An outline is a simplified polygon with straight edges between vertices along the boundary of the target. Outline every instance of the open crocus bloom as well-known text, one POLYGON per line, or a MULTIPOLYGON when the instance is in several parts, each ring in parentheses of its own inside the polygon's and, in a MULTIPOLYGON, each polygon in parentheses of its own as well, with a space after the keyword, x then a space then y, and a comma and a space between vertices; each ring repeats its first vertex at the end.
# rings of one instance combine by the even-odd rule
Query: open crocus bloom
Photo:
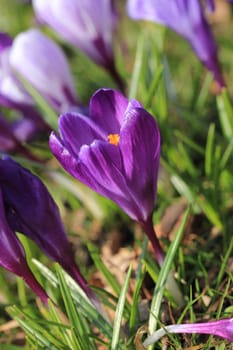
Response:
MULTIPOLYGON (((205 18, 203 9, 199 0, 170 0, 169 2, 166 0, 128 0, 128 4, 127 4, 129 16, 136 20, 141 19, 152 21, 168 27, 186 39, 189 43, 200 60, 213 74, 220 87, 225 86, 219 67, 217 55, 217 46, 210 27, 205 18)), ((208 10, 213 10, 214 6, 213 1, 209 0, 205 2, 208 10)))
POLYGON ((0 266, 1 266, 20 277, 22 277, 35 293, 40 297, 44 304, 47 304, 48 297, 45 291, 37 281, 28 266, 23 248, 19 240, 15 234, 11 229, 8 223, 3 202, 1 187, 0 183, 0 266))
POLYGON ((65 169, 76 178, 100 194, 114 201, 133 219, 140 222, 146 222, 153 212, 157 186, 157 180, 160 152, 160 135, 156 120, 135 100, 129 101, 118 92, 110 89, 101 89, 94 94, 90 102, 90 117, 79 114, 69 113, 62 115, 59 120, 59 127, 60 137, 53 133, 50 138, 50 148, 65 169))
POLYGON ((157 260, 161 266, 164 258, 153 228, 152 217, 157 189, 157 181, 160 153, 160 133, 155 119, 135 100, 129 101, 119 92, 109 89, 100 89, 91 98, 89 116, 73 113, 68 113, 61 116, 59 120, 59 127, 60 137, 53 132, 50 137, 50 147, 53 153, 65 169, 74 177, 98 193, 110 199, 116 203, 133 219, 140 223, 152 242, 156 255, 157 260))

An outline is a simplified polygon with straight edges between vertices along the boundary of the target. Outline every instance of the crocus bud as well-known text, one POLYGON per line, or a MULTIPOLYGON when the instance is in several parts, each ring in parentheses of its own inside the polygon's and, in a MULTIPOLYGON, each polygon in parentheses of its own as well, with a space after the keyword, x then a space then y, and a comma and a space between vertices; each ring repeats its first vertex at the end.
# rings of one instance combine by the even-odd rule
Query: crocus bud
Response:
POLYGON ((48 297, 45 291, 37 281, 28 266, 23 248, 19 240, 15 234, 11 229, 8 224, 7 219, 5 214, 5 210, 2 197, 1 184, 0 187, 0 265, 6 269, 20 277, 22 277, 25 281, 41 300, 47 305, 47 301, 48 297))
POLYGON ((62 223, 58 208, 52 197, 45 186, 39 178, 8 157, 0 159, 0 185, 2 192, 7 220, 10 227, 14 232, 19 232, 25 235, 31 239, 40 247, 43 252, 53 260, 57 262, 72 276, 91 299, 95 299, 93 293, 89 288, 86 281, 75 264, 75 260, 62 223))
POLYGON ((9 63, 12 69, 23 78, 29 82, 58 112, 60 112, 69 107, 77 104, 76 95, 72 78, 66 58, 63 52, 58 45, 46 36, 36 29, 31 29, 27 31, 20 33, 14 40, 9 53, 9 63))
MULTIPOLYGON (((141 19, 155 22, 168 27, 180 35, 187 40, 200 60, 211 72, 221 88, 225 85, 219 66, 217 54, 217 46, 210 27, 206 20, 200 0, 170 0, 169 2, 166 0, 128 0, 127 7, 129 16, 135 20, 141 19)), ((213 10, 214 5, 212 0, 208 0, 206 4, 209 10, 213 10)))

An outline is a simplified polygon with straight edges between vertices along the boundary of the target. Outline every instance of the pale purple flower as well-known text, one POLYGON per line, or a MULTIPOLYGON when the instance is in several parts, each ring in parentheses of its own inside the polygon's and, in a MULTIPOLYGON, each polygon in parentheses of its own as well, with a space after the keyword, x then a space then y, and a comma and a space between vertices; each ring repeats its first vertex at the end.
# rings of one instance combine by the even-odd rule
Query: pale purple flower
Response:
POLYGON ((63 111, 71 106, 77 105, 77 100, 73 82, 67 59, 59 46, 53 41, 36 29, 31 29, 27 31, 20 33, 14 40, 9 52, 9 64, 12 69, 23 78, 29 82, 48 102, 53 107, 59 112, 63 111))
POLYGON ((23 248, 19 240, 15 234, 10 227, 7 220, 2 196, 1 183, 0 186, 0 265, 11 272, 24 279, 24 280, 36 294, 36 295, 40 297, 43 303, 47 305, 48 296, 42 287, 37 281, 28 266, 23 248))
POLYGON ((182 324, 165 326, 155 332, 144 341, 143 345, 148 346, 156 342, 162 337, 168 333, 193 333, 206 334, 218 336, 227 340, 233 343, 233 318, 229 319, 225 319, 217 321, 201 323, 182 324))
POLYGON ((100 0, 96 1, 90 0, 81 1, 67 0, 33 0, 33 5, 35 13, 40 22, 47 24, 55 30, 60 36, 79 49, 92 59, 96 63, 104 67, 112 76, 121 89, 123 89, 123 83, 115 67, 113 48, 113 36, 116 20, 116 15, 112 0, 100 0))
MULTIPOLYGON (((152 21, 168 27, 183 37, 187 40, 202 63, 211 71, 220 87, 226 86, 225 85, 219 66, 217 54, 217 46, 210 27, 205 17, 201 3, 199 0, 170 0, 169 2, 166 0, 128 0, 127 7, 129 16, 136 20, 142 19, 152 21)), ((208 0, 207 5, 209 9, 213 10, 213 1, 208 0)))
POLYGON ((157 189, 157 181, 160 153, 160 133, 155 119, 135 100, 129 101, 117 91, 109 89, 100 89, 91 97, 89 116, 75 113, 68 113, 61 116, 59 120, 59 137, 53 132, 50 137, 50 148, 63 167, 74 177, 98 193, 114 201, 133 219, 139 222, 150 238, 155 250, 159 263, 162 264, 163 254, 153 229, 152 219, 157 189))

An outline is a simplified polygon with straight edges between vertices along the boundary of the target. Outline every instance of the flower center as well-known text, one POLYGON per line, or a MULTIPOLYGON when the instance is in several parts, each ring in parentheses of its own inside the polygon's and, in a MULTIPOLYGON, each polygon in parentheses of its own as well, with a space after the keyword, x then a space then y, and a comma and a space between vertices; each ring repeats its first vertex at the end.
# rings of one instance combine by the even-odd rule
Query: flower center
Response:
POLYGON ((109 143, 114 145, 117 146, 119 142, 120 136, 119 134, 110 134, 109 133, 108 138, 109 143))

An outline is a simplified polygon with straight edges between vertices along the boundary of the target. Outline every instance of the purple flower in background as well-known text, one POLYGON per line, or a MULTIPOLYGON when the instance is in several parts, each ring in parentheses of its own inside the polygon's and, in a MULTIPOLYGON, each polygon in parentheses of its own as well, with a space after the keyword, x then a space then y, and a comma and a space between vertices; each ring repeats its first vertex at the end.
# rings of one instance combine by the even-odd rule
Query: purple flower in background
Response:
POLYGON ((37 110, 36 110, 34 102, 32 98, 25 89, 21 82, 17 78, 10 65, 9 60, 9 56, 13 41, 6 33, 0 33, 0 105, 17 110, 35 126, 39 130, 50 130, 47 124, 37 110))
POLYGON ((157 189, 157 181, 160 153, 160 133, 155 119, 135 100, 129 101, 117 91, 109 89, 99 89, 92 97, 90 103, 90 117, 75 113, 68 113, 61 116, 59 120, 59 127, 60 137, 53 132, 50 137, 50 147, 53 153, 65 169, 74 177, 98 193, 114 201, 133 219, 139 222, 151 240, 159 263, 162 264, 163 254, 153 229, 152 218, 157 189))
POLYGON ((65 0, 33 0, 33 5, 36 15, 41 22, 50 26, 66 40, 73 45, 82 51, 95 62, 105 68, 112 76, 121 89, 123 89, 123 84, 116 70, 114 62, 113 43, 113 35, 116 19, 116 15, 112 0, 100 0, 96 1, 90 0, 83 1, 65 0))
POLYGON ((30 152, 22 143, 22 142, 30 140, 34 135, 38 133, 38 128, 32 120, 25 118, 12 122, 7 121, 4 117, 0 115, 0 152, 9 152, 14 151, 18 152, 22 154, 27 158, 34 160, 39 160, 34 156, 30 152))
POLYGON ((201 323, 183 324, 165 326, 155 332, 144 341, 143 345, 147 347, 157 341, 162 337, 168 333, 193 333, 206 334, 218 336, 230 341, 233 342, 233 318, 229 319, 225 319, 217 321, 201 323))
MULTIPOLYGON (((136 20, 142 19, 152 21, 168 27, 186 39, 189 43, 200 60, 213 74, 215 79, 221 88, 225 86, 219 66, 217 54, 217 46, 210 27, 205 17, 200 1, 196 0, 172 0, 168 2, 167 0, 128 0, 127 8, 129 16, 136 20)), ((213 2, 209 0, 207 4, 209 10, 213 10, 213 2)))
POLYGON ((59 112, 63 111, 78 104, 72 78, 66 58, 63 52, 58 45, 46 36, 36 29, 31 29, 27 31, 20 33, 14 40, 9 52, 8 58, 10 67, 26 80, 47 100, 49 104, 59 112))
POLYGON ((34 241, 41 249, 47 255, 53 260, 58 262, 77 282, 80 286, 92 300, 95 300, 93 293, 89 288, 85 280, 75 263, 71 248, 67 238, 57 205, 40 179, 30 172, 8 157, 0 159, 0 187, 2 191, 3 200, 8 224, 13 231, 22 233, 34 241))
POLYGON ((5 214, 5 210, 2 197, 1 184, 0 185, 0 265, 18 276, 22 277, 25 281, 36 294, 36 295, 40 297, 43 303, 47 305, 47 301, 48 297, 45 291, 37 281, 28 266, 23 248, 19 240, 15 234, 10 228, 5 214))

